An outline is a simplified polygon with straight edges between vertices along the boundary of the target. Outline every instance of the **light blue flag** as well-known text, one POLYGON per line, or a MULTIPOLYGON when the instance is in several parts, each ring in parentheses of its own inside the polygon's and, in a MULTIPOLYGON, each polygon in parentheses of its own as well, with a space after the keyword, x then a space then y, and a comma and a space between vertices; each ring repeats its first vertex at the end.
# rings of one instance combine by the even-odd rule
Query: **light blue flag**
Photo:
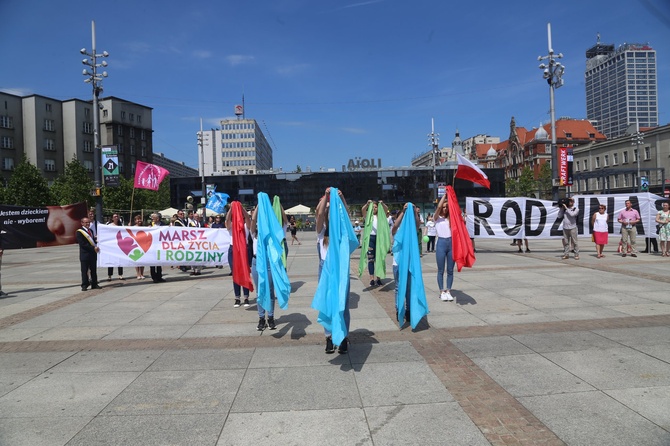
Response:
POLYGON ((331 333, 334 345, 340 345, 342 341, 348 334, 348 327, 343 316, 349 295, 350 255, 358 248, 358 242, 349 219, 347 210, 339 196, 337 188, 331 187, 328 225, 329 241, 320 280, 311 307, 319 311, 318 322, 322 324, 325 330, 331 333))
POLYGON ((213 192, 208 198, 206 208, 216 213, 223 213, 229 198, 228 194, 217 192, 213 192))
POLYGON ((274 292, 280 308, 287 309, 291 287, 286 269, 283 265, 282 258, 284 251, 282 243, 284 236, 283 229, 277 220, 268 196, 265 192, 258 193, 257 224, 257 233, 256 268, 258 276, 257 291, 257 304, 267 311, 271 311, 271 286, 275 287, 274 292))
POLYGON ((407 294, 409 291, 410 321, 411 328, 415 329, 421 319, 429 313, 424 286, 418 242, 414 207, 412 203, 408 204, 399 228, 395 235, 392 251, 398 267, 398 292, 396 298, 396 306, 398 310, 398 319, 401 325, 405 319, 405 310, 407 294))

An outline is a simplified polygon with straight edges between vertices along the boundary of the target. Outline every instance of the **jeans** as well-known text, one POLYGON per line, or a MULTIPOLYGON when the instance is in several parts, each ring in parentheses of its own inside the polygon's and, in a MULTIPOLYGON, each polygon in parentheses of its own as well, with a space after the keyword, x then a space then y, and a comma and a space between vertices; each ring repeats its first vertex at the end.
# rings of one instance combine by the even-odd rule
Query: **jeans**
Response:
POLYGON ((572 247, 574 250, 575 257, 579 255, 579 250, 577 238, 578 232, 578 228, 573 228, 571 229, 563 229, 563 238, 564 252, 564 256, 568 256, 571 248, 570 247, 572 242, 572 247))
POLYGON ((374 277, 375 269, 376 245, 376 235, 369 235, 369 243, 367 255, 368 263, 368 271, 370 275, 374 277))
POLYGON ((437 276, 437 281, 440 291, 444 290, 444 278, 445 264, 446 262, 447 282, 447 290, 451 289, 453 282, 453 276, 454 262, 452 250, 452 237, 446 238, 438 237, 436 246, 437 276))
MULTIPOLYGON (((268 278, 270 282, 270 292, 271 306, 270 310, 266 312, 266 311, 262 306, 257 303, 257 307, 259 318, 264 318, 267 312, 268 317, 274 317, 274 311, 276 298, 273 284, 270 266, 268 263, 268 278)), ((252 260, 251 271, 252 278, 258 293, 258 272, 256 268, 256 260, 255 256, 252 260)))
MULTIPOLYGON (((245 299, 249 299, 250 289, 241 287, 238 283, 233 282, 234 295, 236 299, 240 299, 242 288, 243 290, 245 299)), ((232 276, 233 272, 233 250, 231 245, 228 251, 228 261, 232 276)))

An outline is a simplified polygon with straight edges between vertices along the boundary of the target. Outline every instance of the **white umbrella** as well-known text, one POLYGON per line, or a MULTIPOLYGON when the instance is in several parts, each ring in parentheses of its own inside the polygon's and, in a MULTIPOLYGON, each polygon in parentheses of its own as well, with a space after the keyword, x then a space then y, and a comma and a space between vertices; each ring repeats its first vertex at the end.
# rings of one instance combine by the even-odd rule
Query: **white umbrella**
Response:
POLYGON ((311 213, 311 209, 309 207, 299 204, 295 206, 285 210, 285 213, 289 215, 295 215, 302 214, 306 215, 311 213))

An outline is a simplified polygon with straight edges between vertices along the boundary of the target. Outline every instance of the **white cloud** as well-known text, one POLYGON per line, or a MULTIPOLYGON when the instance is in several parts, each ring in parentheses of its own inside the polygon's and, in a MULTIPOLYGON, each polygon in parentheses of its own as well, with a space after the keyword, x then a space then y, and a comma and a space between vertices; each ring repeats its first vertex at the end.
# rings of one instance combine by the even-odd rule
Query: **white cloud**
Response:
POLYGON ((277 73, 284 76, 289 76, 297 74, 302 72, 306 70, 309 66, 308 64, 298 64, 281 66, 276 69, 277 73))
POLYGON ((212 57, 212 52, 207 50, 196 50, 192 53, 194 57, 200 59, 207 59, 212 57))
POLYGON ((255 58, 254 56, 244 55, 231 55, 226 57, 226 59, 231 66, 235 66, 249 63, 254 62, 255 58))

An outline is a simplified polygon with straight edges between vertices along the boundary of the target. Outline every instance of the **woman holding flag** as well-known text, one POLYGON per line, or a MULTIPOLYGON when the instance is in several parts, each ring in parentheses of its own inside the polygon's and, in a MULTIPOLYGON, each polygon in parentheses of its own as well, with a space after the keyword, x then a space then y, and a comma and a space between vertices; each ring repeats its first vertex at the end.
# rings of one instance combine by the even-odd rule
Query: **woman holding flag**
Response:
POLYGON ((248 308, 250 290, 254 289, 251 279, 250 272, 250 265, 247 241, 251 224, 251 220, 248 212, 244 209, 239 201, 232 201, 230 209, 226 215, 226 228, 231 232, 231 242, 228 253, 228 261, 233 277, 233 287, 235 298, 234 307, 237 308, 241 306, 241 295, 243 290, 244 296, 244 306, 248 308))

